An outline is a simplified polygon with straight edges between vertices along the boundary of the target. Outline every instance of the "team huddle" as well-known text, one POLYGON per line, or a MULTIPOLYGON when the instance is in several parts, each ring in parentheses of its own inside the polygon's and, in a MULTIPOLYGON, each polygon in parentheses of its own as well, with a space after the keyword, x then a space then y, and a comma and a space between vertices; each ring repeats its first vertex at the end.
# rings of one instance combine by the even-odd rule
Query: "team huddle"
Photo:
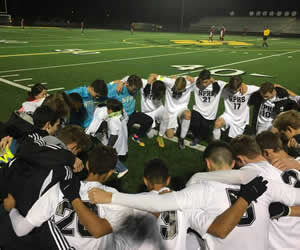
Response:
POLYGON ((134 75, 108 83, 102 80, 96 80, 89 86, 79 87, 65 92, 48 95, 45 87, 41 84, 36 84, 18 111, 13 112, 9 120, 0 126, 0 250, 31 249, 134 249, 138 250, 159 249, 197 250, 202 249, 299 249, 300 211, 300 181, 299 177, 300 129, 299 96, 282 86, 267 82, 259 86, 245 84, 240 76, 232 76, 228 83, 214 79, 209 70, 202 70, 198 76, 168 77, 152 73, 146 80, 134 75), (153 159, 145 163, 143 180, 148 192, 137 194, 126 194, 104 184, 115 173, 119 179, 129 172, 125 162, 128 156, 128 137, 142 147, 146 146, 143 139, 146 135, 150 138, 155 136, 159 147, 165 147, 164 137, 171 138, 177 136, 179 150, 185 150, 188 133, 192 136, 190 147, 195 146, 204 140, 209 143, 202 155, 207 172, 195 173, 181 191, 172 191, 168 186, 171 180, 167 163, 160 159, 153 159), (224 101, 225 112, 217 117, 221 96, 224 101), (195 101, 191 111, 189 107, 192 92, 195 101), (140 95, 141 107, 136 107, 136 98, 140 95), (252 119, 250 122, 250 109, 253 105, 252 119), (138 125, 132 134, 134 124, 138 125))

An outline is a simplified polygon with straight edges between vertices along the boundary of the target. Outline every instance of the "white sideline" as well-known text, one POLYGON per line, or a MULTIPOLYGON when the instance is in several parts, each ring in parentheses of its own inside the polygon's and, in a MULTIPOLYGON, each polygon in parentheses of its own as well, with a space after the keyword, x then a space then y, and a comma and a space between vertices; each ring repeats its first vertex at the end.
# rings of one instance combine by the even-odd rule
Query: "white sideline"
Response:
POLYGON ((207 49, 209 50, 193 51, 185 52, 173 53, 157 55, 140 57, 126 58, 116 59, 101 61, 92 62, 73 64, 60 65, 54 66, 40 67, 34 68, 20 69, 12 70, 0 71, 0 73, 6 73, 23 71, 27 71, 45 69, 60 68, 65 67, 69 67, 85 65, 99 64, 106 63, 114 62, 127 61, 143 59, 154 58, 164 57, 169 56, 180 55, 189 54, 200 53, 208 51, 212 51, 216 49, 207 49))
POLYGON ((32 78, 26 78, 22 79, 12 80, 15 82, 19 82, 32 80, 32 78))

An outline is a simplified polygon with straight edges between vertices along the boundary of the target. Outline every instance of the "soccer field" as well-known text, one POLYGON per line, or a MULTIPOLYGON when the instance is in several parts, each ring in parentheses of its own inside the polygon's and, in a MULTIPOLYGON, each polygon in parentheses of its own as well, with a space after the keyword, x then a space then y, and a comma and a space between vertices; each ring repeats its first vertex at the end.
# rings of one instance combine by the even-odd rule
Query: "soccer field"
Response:
MULTIPOLYGON (((88 29, 83 33, 78 29, 46 28, 32 28, 0 27, 0 79, 1 121, 6 121, 11 112, 19 107, 26 97, 31 85, 38 82, 46 83, 49 92, 60 90, 67 90, 90 83, 96 79, 103 79, 108 82, 112 80, 116 80, 133 73, 146 78, 151 72, 167 75, 189 74, 196 77, 202 68, 196 65, 201 65, 210 70, 224 69, 232 71, 219 71, 215 73, 226 74, 235 72, 239 70, 244 71, 243 78, 247 84, 261 85, 265 80, 280 84, 300 94, 299 73, 300 53, 300 40, 289 38, 269 38, 269 48, 262 48, 262 37, 248 36, 236 36, 226 35, 224 44, 217 41, 213 43, 207 43, 208 34, 163 33, 135 32, 132 36, 129 31, 105 30, 88 29), (173 65, 194 65, 187 70, 180 70, 173 65)), ((201 152, 188 148, 182 151, 178 149, 176 143, 167 140, 165 149, 159 149, 156 145, 156 139, 145 139, 146 147, 142 148, 129 141, 129 157, 126 164, 129 168, 129 172, 122 180, 113 179, 115 186, 124 191, 131 192, 139 191, 142 183, 143 165, 144 161, 157 157, 167 160, 171 175, 174 177, 174 189, 183 183, 194 173, 204 168, 201 162, 201 152)), ((213 76, 217 79, 228 80, 227 76, 213 76)), ((223 111, 222 100, 218 113, 223 111)), ((193 102, 193 97, 190 102, 191 107, 193 102)))

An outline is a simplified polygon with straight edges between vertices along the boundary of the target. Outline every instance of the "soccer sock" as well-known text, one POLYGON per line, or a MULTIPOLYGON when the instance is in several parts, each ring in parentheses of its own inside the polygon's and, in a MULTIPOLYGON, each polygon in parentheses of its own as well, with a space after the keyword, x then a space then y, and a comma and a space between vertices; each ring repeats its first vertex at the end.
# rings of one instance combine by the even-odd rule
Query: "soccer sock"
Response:
POLYGON ((221 136, 221 129, 214 128, 213 133, 213 138, 216 140, 220 140, 221 136))
POLYGON ((182 139, 185 138, 189 129, 190 124, 190 120, 185 120, 185 119, 182 121, 181 130, 180 136, 182 139))
POLYGON ((164 136, 164 135, 166 132, 168 126, 169 120, 168 112, 167 114, 166 112, 163 116, 163 117, 160 124, 159 131, 159 136, 164 136))

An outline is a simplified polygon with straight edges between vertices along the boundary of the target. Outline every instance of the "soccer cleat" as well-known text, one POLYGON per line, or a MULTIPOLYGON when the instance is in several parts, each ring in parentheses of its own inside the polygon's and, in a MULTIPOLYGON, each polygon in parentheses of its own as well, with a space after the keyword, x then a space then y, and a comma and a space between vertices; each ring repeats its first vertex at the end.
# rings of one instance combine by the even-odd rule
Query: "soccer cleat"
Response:
POLYGON ((157 139, 158 146, 161 148, 164 148, 165 146, 164 141, 162 136, 158 136, 157 139))
POLYGON ((197 138, 195 138, 191 141, 190 146, 196 146, 199 142, 200 140, 197 138))
POLYGON ((129 169, 127 169, 123 171, 118 173, 117 178, 122 178, 123 176, 127 174, 128 170, 129 169))
POLYGON ((179 138, 178 141, 178 145, 180 149, 185 149, 184 139, 183 138, 179 138))
POLYGON ((132 140, 137 143, 140 145, 138 146, 144 147, 145 146, 144 142, 142 142, 140 138, 135 134, 132 136, 132 140))

